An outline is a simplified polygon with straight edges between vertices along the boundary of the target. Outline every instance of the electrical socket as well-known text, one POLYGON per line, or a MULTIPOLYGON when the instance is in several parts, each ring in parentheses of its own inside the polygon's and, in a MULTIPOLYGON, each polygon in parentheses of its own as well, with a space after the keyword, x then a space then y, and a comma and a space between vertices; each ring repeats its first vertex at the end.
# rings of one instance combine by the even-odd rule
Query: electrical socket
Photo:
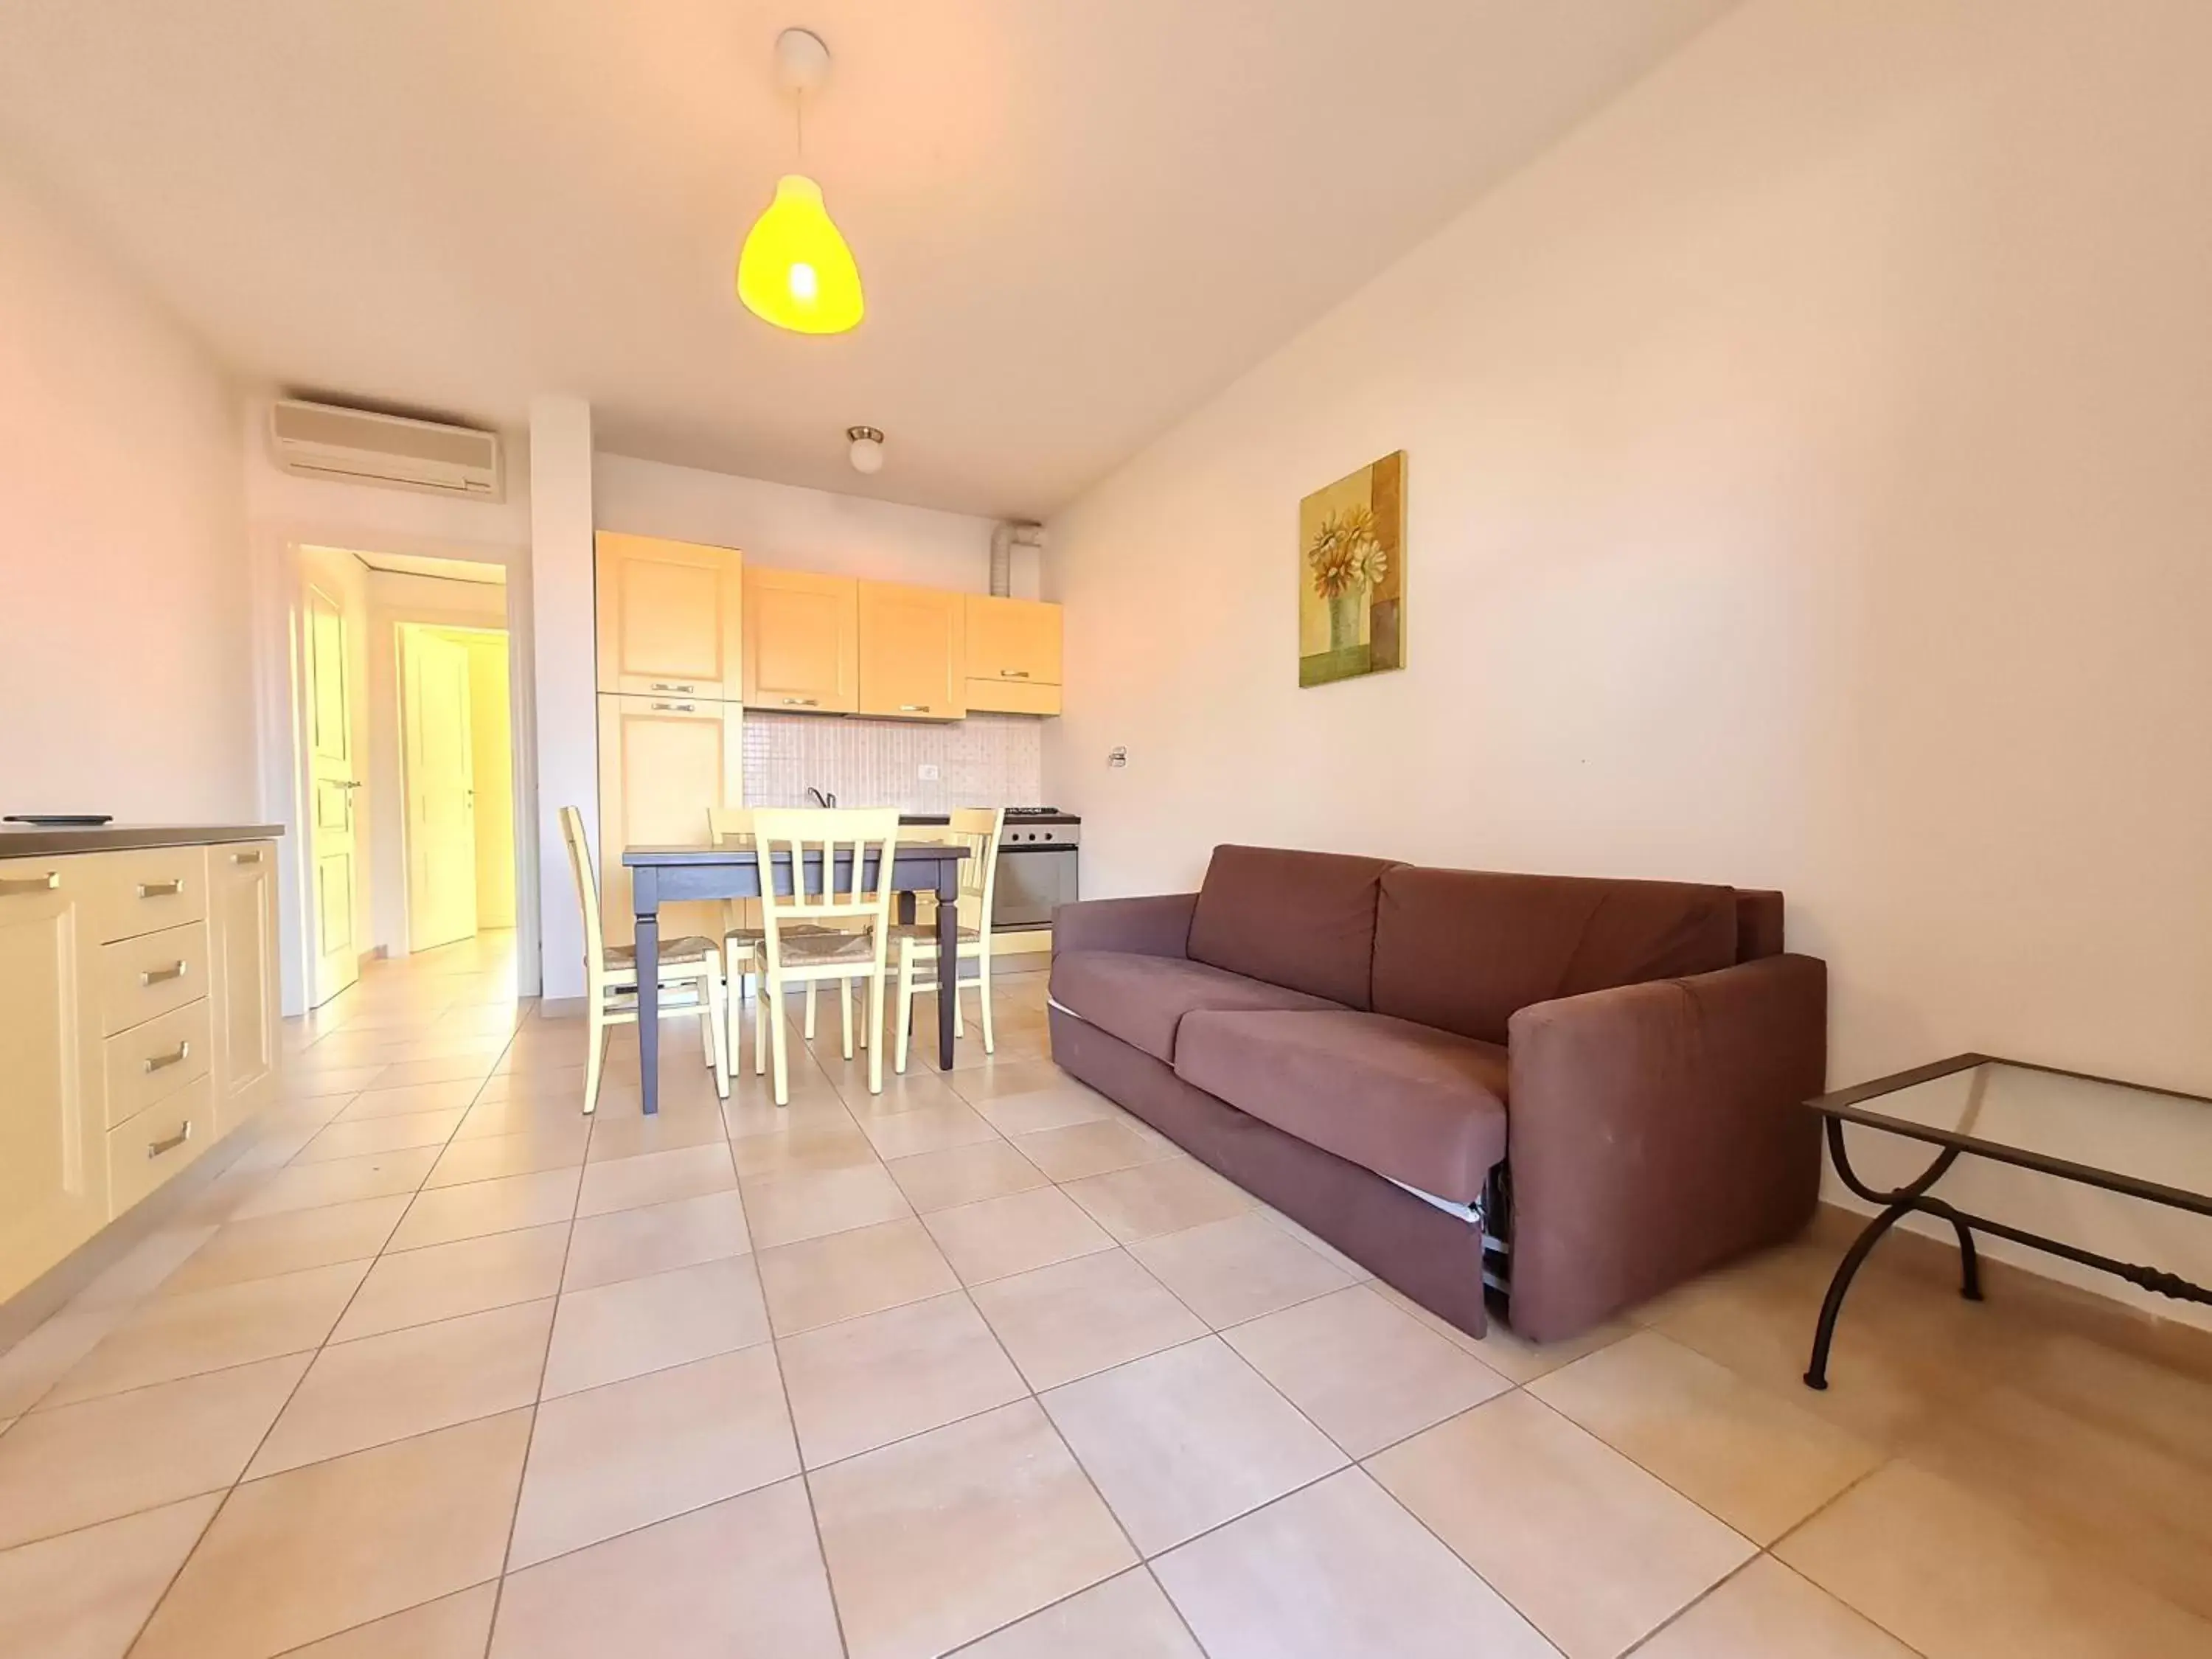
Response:
POLYGON ((921 781, 938 781, 940 776, 940 769, 939 765, 926 763, 919 766, 919 777, 921 781))

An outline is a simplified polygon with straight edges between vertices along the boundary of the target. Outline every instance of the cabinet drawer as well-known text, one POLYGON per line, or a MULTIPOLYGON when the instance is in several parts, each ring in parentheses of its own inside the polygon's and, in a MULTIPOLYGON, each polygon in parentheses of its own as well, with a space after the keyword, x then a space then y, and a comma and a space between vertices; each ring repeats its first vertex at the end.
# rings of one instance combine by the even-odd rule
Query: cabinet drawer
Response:
POLYGON ((1061 713, 1061 688, 1057 684, 1009 680, 985 680, 970 678, 966 684, 969 712, 997 712, 1054 716, 1061 713))
POLYGON ((215 1142, 211 1079, 204 1075, 164 1101, 106 1133, 110 1213, 119 1215, 194 1161, 215 1142))
POLYGON ((93 939, 102 943, 136 937, 206 918, 206 848, 198 846, 147 849, 106 854, 88 861, 91 885, 88 896, 94 923, 93 939))
POLYGON ((110 943, 100 946, 102 1036, 112 1036, 209 995, 208 938, 205 923, 198 921, 138 938, 110 943))
POLYGON ((176 1092, 185 1084, 205 1076, 209 1073, 211 1045, 208 1002, 198 1000, 105 1040, 107 1122, 112 1128, 176 1092))

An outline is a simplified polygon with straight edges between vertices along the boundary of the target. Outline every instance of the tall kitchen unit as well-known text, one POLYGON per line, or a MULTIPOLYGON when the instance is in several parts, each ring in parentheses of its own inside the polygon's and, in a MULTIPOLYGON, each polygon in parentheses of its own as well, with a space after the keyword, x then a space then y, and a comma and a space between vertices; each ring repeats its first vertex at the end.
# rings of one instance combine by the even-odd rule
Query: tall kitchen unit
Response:
MULTIPOLYGON (((743 560, 736 550, 603 531, 595 537, 599 804, 597 848, 603 924, 609 944, 629 944, 635 935, 629 876, 621 861, 625 846, 642 844, 704 845, 709 807, 742 805, 743 560)), ((721 916, 718 904, 693 902, 662 907, 661 937, 696 934, 720 941, 721 916)))

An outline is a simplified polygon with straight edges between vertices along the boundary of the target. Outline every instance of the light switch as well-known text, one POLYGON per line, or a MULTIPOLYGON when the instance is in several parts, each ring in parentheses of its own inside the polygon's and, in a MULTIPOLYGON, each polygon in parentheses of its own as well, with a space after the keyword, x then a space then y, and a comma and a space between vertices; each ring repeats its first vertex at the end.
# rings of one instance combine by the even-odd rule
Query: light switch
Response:
POLYGON ((919 766, 919 777, 921 781, 938 781, 940 776, 940 769, 937 764, 925 763, 919 766))

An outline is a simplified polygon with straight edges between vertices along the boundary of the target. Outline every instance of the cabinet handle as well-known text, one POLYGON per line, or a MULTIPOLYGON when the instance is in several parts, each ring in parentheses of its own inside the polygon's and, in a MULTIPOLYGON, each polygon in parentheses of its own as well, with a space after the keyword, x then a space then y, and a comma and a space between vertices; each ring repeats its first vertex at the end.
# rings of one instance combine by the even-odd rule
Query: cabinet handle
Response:
POLYGON ((818 707, 818 699, 813 698, 787 697, 782 700, 785 706, 798 707, 818 707))
POLYGON ((174 878, 165 881, 137 884, 137 892, 141 899, 179 896, 183 892, 185 884, 182 878, 174 878))
POLYGON ((931 706, 924 704, 905 704, 901 706, 901 712, 930 712, 931 706))
POLYGON ((653 683, 651 690, 655 692, 672 692, 688 694, 695 693, 696 690, 696 684, 653 683))
POLYGON ((690 702, 674 703, 657 702, 651 705, 652 708, 658 711, 681 712, 696 712, 696 705, 690 702))
POLYGON ((258 865, 263 861, 264 851, 259 848, 234 853, 231 859, 234 865, 243 866, 258 865))
POLYGON ((191 1120, 185 1120, 176 1133, 163 1139, 148 1143, 148 1156, 150 1161, 186 1143, 191 1137, 192 1125, 191 1120))
POLYGON ((1030 671, 1003 668, 1000 671, 1000 678, 1026 679, 1030 678, 1030 671))
POLYGON ((143 1060, 143 1071, 149 1074, 183 1062, 190 1054, 190 1040, 181 1040, 173 1052, 167 1054, 151 1056, 143 1060))
POLYGON ((188 967, 186 961, 180 959, 167 967, 143 971, 139 976, 142 987, 149 987, 180 979, 187 974, 188 967))
POLYGON ((0 896, 59 890, 60 884, 60 872, 50 871, 40 876, 21 878, 0 878, 0 896))

